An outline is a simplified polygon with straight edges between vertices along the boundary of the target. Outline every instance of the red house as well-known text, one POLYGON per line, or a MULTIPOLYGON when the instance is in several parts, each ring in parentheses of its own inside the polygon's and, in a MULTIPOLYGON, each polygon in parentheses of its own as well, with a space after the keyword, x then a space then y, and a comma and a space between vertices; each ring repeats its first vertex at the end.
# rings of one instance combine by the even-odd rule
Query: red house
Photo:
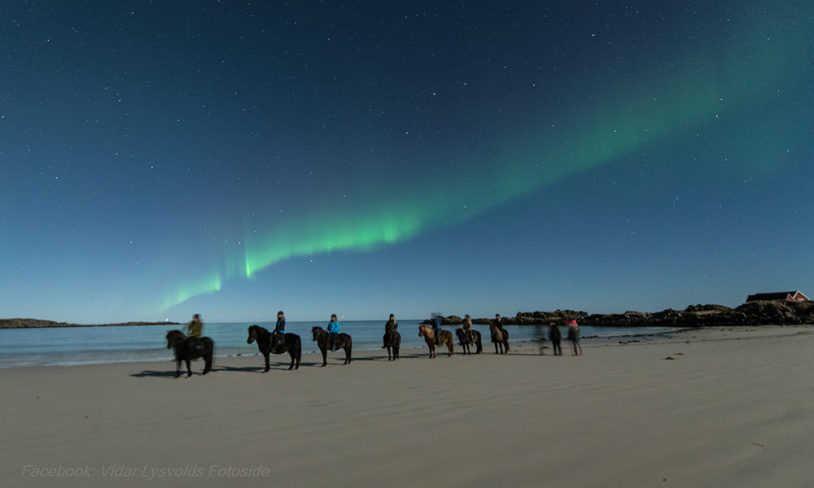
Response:
POLYGON ((757 301, 779 301, 802 302, 809 301, 809 298, 800 291, 788 291, 786 292, 761 293, 750 295, 747 298, 746 302, 757 301))

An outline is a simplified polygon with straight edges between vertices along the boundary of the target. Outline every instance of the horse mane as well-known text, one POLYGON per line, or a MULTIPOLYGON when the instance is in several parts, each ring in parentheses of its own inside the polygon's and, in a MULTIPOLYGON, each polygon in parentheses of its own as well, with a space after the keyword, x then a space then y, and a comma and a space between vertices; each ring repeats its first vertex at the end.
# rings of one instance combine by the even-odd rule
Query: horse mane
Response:
POLYGON ((166 338, 168 342, 167 348, 170 348, 183 341, 189 338, 191 336, 188 336, 181 331, 176 329, 176 330, 167 331, 166 338))
POLYGON ((265 328, 256 324, 253 325, 248 328, 256 330, 262 333, 268 333, 269 331, 265 328))

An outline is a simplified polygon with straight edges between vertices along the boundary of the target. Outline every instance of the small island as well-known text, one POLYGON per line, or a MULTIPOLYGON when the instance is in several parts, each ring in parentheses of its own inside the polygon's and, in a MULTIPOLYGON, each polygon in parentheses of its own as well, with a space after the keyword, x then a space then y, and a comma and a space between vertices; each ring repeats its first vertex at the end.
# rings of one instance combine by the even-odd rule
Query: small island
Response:
POLYGON ((78 324, 45 320, 29 318, 12 318, 8 319, 0 319, 0 329, 37 328, 53 328, 76 327, 96 327, 119 326, 136 326, 159 325, 179 325, 179 323, 170 321, 150 322, 137 321, 118 323, 94 324, 78 324))

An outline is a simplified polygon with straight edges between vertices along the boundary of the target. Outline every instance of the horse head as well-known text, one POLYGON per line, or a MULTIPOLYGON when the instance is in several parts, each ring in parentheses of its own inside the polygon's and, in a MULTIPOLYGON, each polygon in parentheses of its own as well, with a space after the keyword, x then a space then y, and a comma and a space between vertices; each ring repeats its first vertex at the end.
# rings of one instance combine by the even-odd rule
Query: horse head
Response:
POLYGON ((317 326, 313 326, 315 327, 312 327, 313 341, 317 341, 319 338, 324 332, 322 328, 317 326))
POLYGON ((248 329, 248 335, 247 342, 248 344, 252 344, 256 339, 257 341, 257 335, 259 327, 255 324, 256 325, 249 326, 248 329))
POLYGON ((173 330, 168 332, 166 336, 167 342, 167 349, 171 348, 181 341, 187 338, 181 331, 177 330, 173 330))

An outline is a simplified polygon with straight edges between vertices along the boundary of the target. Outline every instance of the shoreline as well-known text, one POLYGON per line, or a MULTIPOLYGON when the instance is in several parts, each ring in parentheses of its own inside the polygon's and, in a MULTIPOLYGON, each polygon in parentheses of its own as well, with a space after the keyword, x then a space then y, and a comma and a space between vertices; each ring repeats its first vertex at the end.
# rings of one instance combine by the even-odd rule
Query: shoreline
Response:
MULTIPOLYGON (((122 359, 111 359, 64 361, 48 364, 32 364, 10 365, 0 364, 0 370, 31 367, 66 368, 77 366, 85 366, 115 364, 137 364, 161 362, 165 360, 152 357, 143 359, 126 358, 122 359)), ((587 345, 610 343, 625 341, 626 343, 639 342, 643 339, 654 337, 668 337, 673 334, 694 330, 693 328, 686 328, 666 331, 606 336, 592 335, 581 337, 582 343, 587 345)), ((254 346, 244 352, 237 352, 218 353, 217 344, 214 357, 216 360, 229 358, 250 357, 262 357, 261 353, 254 346)), ((380 353, 386 358, 386 350, 378 346, 366 346, 354 349, 354 355, 361 353, 380 353)), ((521 347, 530 346, 539 349, 539 342, 532 339, 517 339, 510 341, 511 347, 521 347)), ((303 354, 320 354, 315 343, 308 341, 303 343, 303 354)), ((421 351, 428 351, 426 344, 419 347, 403 346, 402 351, 412 350, 421 351)), ((165 354, 168 361, 174 361, 172 350, 161 348, 157 350, 165 354)), ((456 341, 454 349, 454 355, 463 355, 461 347, 456 341)), ((484 342, 484 352, 488 352, 493 346, 485 337, 484 342)), ((546 351, 551 351, 551 342, 547 339, 542 343, 546 351)), ((271 355, 272 361, 279 355, 271 355)), ((567 344, 568 340, 564 338, 562 343, 567 344)), ((131 353, 145 351, 129 351, 131 353)), ((82 350, 75 353, 81 354, 82 350)))

